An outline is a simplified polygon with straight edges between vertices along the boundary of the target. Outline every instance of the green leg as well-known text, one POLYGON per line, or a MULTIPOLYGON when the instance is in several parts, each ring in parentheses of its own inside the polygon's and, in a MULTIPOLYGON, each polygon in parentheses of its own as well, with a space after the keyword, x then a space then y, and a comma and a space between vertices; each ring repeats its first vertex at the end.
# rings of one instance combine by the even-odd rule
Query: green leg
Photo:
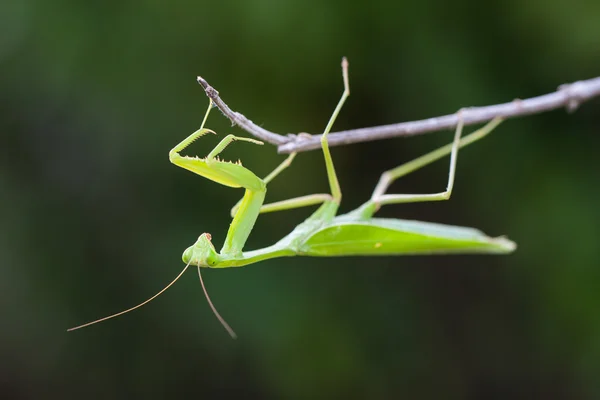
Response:
MULTIPOLYGON (((204 128, 206 122, 209 114, 213 106, 213 102, 210 98, 209 105, 200 128, 174 147, 169 154, 170 158, 177 154, 199 138, 207 133, 215 133, 214 131, 204 128)), ((225 137, 209 154, 205 159, 209 160, 213 159, 227 147, 232 141, 237 140, 249 142, 261 145, 264 143, 250 138, 248 138, 235 136, 230 134, 225 137)))
MULTIPOLYGON (((289 154, 287 158, 280 164, 269 174, 262 180, 267 184, 269 183, 283 171, 289 167, 298 153, 294 152, 289 154)), ((301 133, 297 135, 300 137, 306 136, 310 137, 311 135, 305 133, 301 133)))
MULTIPOLYGON (((345 57, 342 61, 342 68, 344 87, 344 91, 326 127, 321 139, 321 143, 323 151, 331 194, 317 194, 309 195, 263 205, 260 210, 260 213, 266 213, 304 207, 323 203, 327 201, 332 201, 339 204, 342 196, 340 187, 329 149, 327 137, 341 109, 350 93, 348 75, 348 63, 345 57)), ((297 153, 291 153, 283 162, 264 179, 264 183, 268 183, 289 166, 297 153)), ((241 200, 231 209, 231 215, 235 215, 240 205, 241 200)))
POLYGON ((284 170, 290 166, 297 153, 295 152, 290 154, 288 154, 290 155, 269 174, 262 180, 267 184, 271 181, 277 176, 284 170))
MULTIPOLYGON (((314 194, 312 195, 308 195, 263 205, 260 209, 260 214, 266 213, 310 206, 323 203, 324 202, 332 199, 331 194, 314 194)), ((271 181, 290 165, 297 153, 291 153, 285 160, 266 177, 262 180, 267 184, 271 181)), ((230 211, 232 218, 237 212, 242 201, 241 199, 230 211)))
MULTIPOLYGON (((331 201, 333 197, 329 194, 323 193, 321 194, 317 194, 307 195, 262 205, 259 211, 259 214, 288 210, 298 208, 306 207, 318 204, 321 204, 327 201, 331 201)), ((233 217, 237 212, 242 200, 240 200, 231 210, 231 216, 233 217)))
MULTIPOLYGON (((288 210, 290 209, 306 207, 323 203, 323 202, 332 200, 332 196, 329 194, 314 194, 310 195, 307 195, 263 205, 260 209, 261 214, 265 213, 288 210)), ((290 165, 297 153, 291 153, 283 162, 262 180, 267 184, 271 181, 290 165)), ((231 210, 231 216, 233 217, 237 212, 242 201, 241 199, 231 210)))
POLYGON ((329 149, 327 137, 341 109, 350 93, 348 75, 348 63, 345 56, 342 61, 342 67, 344 87, 344 91, 326 127, 321 139, 321 144, 324 156, 329 183, 333 202, 339 204, 341 201, 342 194, 329 149))
MULTIPOLYGON (((329 194, 313 194, 311 195, 307 195, 263 205, 260 209, 260 214, 266 213, 310 206, 322 203, 326 201, 332 200, 332 196, 329 194)), ((271 181, 285 169, 289 166, 296 155, 296 153, 291 153, 280 165, 265 178, 263 179, 266 185, 271 181)), ((241 199, 230 211, 232 218, 237 212, 242 201, 241 199)))
POLYGON ((219 142, 215 148, 207 155, 206 160, 211 160, 215 158, 219 154, 232 142, 236 140, 249 142, 254 144, 263 145, 263 142, 254 139, 242 137, 238 137, 234 135, 229 134, 219 142))
MULTIPOLYGON (((280 164, 269 174, 263 180, 266 185, 271 181, 277 176, 284 170, 290 166, 297 153, 292 153, 280 164)), ((232 208, 229 214, 233 217, 236 213, 240 206, 242 199, 240 199, 232 208)), ((262 206, 261 208, 261 214, 262 212, 262 206)))
POLYGON ((329 194, 314 194, 310 195, 302 196, 290 199, 267 204, 263 205, 260 210, 260 214, 272 212, 288 210, 292 209, 305 207, 323 203, 327 201, 331 201, 333 197, 329 194))
POLYGON ((209 99, 209 104, 208 108, 206 112, 200 128, 185 139, 173 148, 169 153, 170 158, 181 151, 187 147, 196 140, 207 133, 216 133, 211 130, 203 128, 206 122, 209 114, 213 106, 212 99, 209 99))
POLYGON ((365 205, 363 209, 371 209, 371 215, 382 205, 391 204, 447 200, 451 195, 453 189, 457 159, 458 150, 484 137, 488 134, 501 122, 501 118, 496 118, 481 128, 469 135, 461 139, 462 125, 462 120, 459 120, 453 142, 416 159, 383 173, 378 184, 375 189, 370 201, 365 205), (451 155, 447 187, 445 191, 431 194, 408 194, 386 195, 385 192, 393 181, 425 166, 449 154, 451 155))

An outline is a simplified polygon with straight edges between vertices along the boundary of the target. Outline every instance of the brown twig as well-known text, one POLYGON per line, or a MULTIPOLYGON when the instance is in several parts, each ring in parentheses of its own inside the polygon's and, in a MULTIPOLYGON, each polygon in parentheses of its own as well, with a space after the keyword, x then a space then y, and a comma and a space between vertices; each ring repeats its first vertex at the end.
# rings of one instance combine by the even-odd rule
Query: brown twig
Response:
MULTIPOLYGON (((465 126, 489 121, 496 117, 510 118, 540 113, 564 107, 570 112, 574 111, 582 103, 600 95, 600 77, 562 85, 555 92, 523 100, 517 99, 507 103, 487 106, 465 108, 461 110, 461 116, 465 126)), ((411 136, 436 131, 454 128, 459 121, 456 113, 443 116, 415 121, 342 131, 329 134, 328 141, 330 146, 337 146, 360 142, 384 139, 402 136, 411 136)), ((199 76, 197 79, 207 94, 226 117, 246 131, 256 137, 277 146, 279 153, 301 152, 321 148, 320 135, 314 135, 310 136, 289 134, 285 136, 269 131, 255 124, 240 113, 232 111, 221 99, 218 92, 199 76)))
POLYGON ((284 136, 271 132, 256 125, 242 114, 231 110, 227 104, 223 102, 219 95, 219 92, 211 86, 202 77, 198 76, 197 81, 203 88, 210 99, 212 99, 217 108, 228 118, 229 118, 234 125, 238 125, 247 132, 260 139, 275 145, 281 145, 286 143, 290 140, 284 136))

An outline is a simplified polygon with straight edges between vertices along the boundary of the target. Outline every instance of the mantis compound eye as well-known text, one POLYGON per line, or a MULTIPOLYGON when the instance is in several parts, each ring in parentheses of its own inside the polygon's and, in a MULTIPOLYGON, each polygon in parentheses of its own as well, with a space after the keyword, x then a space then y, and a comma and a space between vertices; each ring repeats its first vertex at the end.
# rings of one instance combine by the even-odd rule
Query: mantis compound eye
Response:
POLYGON ((218 262, 216 254, 209 254, 209 255, 206 259, 206 264, 210 267, 215 266, 217 263, 218 262))
POLYGON ((210 267, 215 266, 218 262, 218 255, 211 241, 211 236, 209 233, 205 233, 200 236, 198 243, 201 254, 199 260, 202 265, 210 267))
POLYGON ((182 262, 186 264, 191 263, 192 257, 194 252, 193 250, 193 246, 189 247, 184 251, 184 252, 182 256, 182 262))

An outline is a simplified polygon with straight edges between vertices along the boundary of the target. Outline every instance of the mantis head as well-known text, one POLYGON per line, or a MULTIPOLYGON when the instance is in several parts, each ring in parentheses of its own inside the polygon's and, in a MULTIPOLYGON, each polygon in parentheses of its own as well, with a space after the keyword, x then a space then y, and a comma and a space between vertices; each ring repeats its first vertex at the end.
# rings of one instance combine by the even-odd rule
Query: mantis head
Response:
POLYGON ((186 249, 183 254, 182 257, 183 262, 187 264, 197 265, 199 267, 212 267, 218 263, 218 255, 211 241, 211 235, 208 233, 203 233, 194 244, 186 249))

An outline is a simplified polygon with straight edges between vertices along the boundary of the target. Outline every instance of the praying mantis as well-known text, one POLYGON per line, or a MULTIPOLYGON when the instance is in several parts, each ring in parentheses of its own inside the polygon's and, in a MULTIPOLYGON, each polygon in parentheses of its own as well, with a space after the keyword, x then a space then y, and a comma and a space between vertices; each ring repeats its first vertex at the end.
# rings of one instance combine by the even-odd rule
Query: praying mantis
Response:
POLYGON ((179 153, 205 134, 214 132, 204 127, 214 103, 211 98, 200 128, 169 151, 169 159, 173 164, 225 186, 246 189, 243 198, 230 210, 233 218, 221 250, 216 252, 210 233, 202 233, 196 241, 183 252, 182 259, 186 266, 172 282, 151 298, 132 308, 68 330, 74 330, 118 316, 145 305, 160 295, 176 282, 192 264, 197 267, 203 289, 212 310, 232 337, 236 335, 216 310, 208 295, 199 268, 219 268, 240 267, 274 258, 294 256, 356 256, 479 253, 496 254, 511 253, 516 247, 515 243, 504 237, 493 238, 476 229, 428 222, 372 217, 383 205, 448 200, 453 190, 458 151, 490 133, 501 121, 498 117, 466 137, 461 137, 463 125, 460 114, 453 141, 449 144, 383 173, 369 200, 351 212, 336 216, 342 195, 329 148, 327 136, 349 94, 348 63, 344 57, 342 64, 344 91, 322 135, 321 144, 330 192, 308 195, 264 205, 267 185, 292 163, 296 153, 292 153, 263 180, 241 164, 222 160, 217 156, 235 141, 264 144, 256 139, 228 135, 204 158, 183 156, 179 153), (287 235, 273 245, 258 250, 244 251, 244 246, 260 214, 311 206, 320 204, 319 208, 287 235), (396 180, 450 154, 450 162, 446 191, 428 194, 386 194, 388 187, 396 180))

